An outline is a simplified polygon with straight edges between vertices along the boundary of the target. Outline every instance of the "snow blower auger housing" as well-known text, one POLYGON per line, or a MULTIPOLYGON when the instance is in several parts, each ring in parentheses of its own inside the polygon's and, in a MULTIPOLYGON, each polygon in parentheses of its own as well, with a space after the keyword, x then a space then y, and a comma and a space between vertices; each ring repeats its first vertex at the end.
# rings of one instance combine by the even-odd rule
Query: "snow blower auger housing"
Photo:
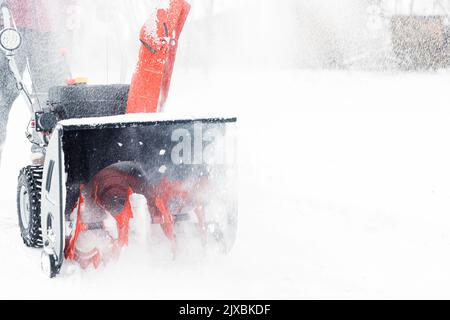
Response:
POLYGON ((95 266, 117 256, 120 249, 128 244, 129 223, 134 216, 129 198, 135 193, 145 197, 152 224, 160 225, 173 250, 177 250, 176 226, 180 223, 191 221, 197 225, 199 239, 212 239, 225 251, 229 250, 234 242, 237 219, 237 200, 229 184, 235 182, 233 135, 236 118, 199 118, 194 120, 180 117, 170 119, 160 114, 132 115, 101 118, 62 121, 57 126, 48 147, 42 182, 42 229, 44 248, 43 259, 50 276, 57 275, 65 259, 79 262, 82 267, 95 266), (117 226, 118 233, 116 237, 104 233, 110 240, 108 249, 91 246, 87 249, 80 247, 78 242, 83 233, 102 231, 108 219, 113 220, 117 226), (208 201, 215 197, 215 204, 224 213, 219 219, 208 212, 208 201))

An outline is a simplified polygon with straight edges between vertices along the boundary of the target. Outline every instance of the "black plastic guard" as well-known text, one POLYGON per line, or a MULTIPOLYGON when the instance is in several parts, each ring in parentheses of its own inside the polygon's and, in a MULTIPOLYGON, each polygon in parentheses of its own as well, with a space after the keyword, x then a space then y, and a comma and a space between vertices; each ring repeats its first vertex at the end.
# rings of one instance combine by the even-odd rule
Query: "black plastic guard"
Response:
POLYGON ((86 184, 101 170, 111 165, 123 162, 132 162, 140 165, 149 176, 169 175, 173 177, 183 178, 189 175, 198 174, 204 174, 213 167, 222 167, 233 165, 235 154, 233 138, 237 118, 211 118, 207 119, 154 121, 140 122, 112 123, 92 125, 63 125, 62 143, 64 155, 64 165, 67 176, 67 185, 77 183, 86 184))

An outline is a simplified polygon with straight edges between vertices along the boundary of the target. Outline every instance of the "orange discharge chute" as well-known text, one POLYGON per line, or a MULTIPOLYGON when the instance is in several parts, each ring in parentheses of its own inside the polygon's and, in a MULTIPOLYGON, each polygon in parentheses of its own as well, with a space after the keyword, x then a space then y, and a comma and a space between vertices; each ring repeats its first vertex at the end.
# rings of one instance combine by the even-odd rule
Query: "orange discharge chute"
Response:
POLYGON ((168 96, 178 43, 179 38, 190 10, 190 5, 184 0, 170 0, 169 8, 157 9, 155 16, 149 19, 141 29, 140 37, 141 45, 138 64, 131 83, 126 113, 154 113, 162 111, 168 96))

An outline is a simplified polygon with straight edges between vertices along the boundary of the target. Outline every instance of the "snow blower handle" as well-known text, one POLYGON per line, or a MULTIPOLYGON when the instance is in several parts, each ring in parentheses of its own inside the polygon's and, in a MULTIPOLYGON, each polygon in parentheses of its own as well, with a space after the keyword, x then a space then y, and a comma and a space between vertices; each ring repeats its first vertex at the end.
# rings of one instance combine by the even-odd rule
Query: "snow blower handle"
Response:
POLYGON ((5 29, 10 28, 11 28, 11 15, 9 9, 9 8, 7 5, 6 0, 0 0, 0 5, 2 16, 2 18, 0 22, 1 23, 0 26, 5 29))
POLYGON ((1 16, 0 23, 0 49, 4 54, 8 62, 9 67, 15 78, 17 87, 24 97, 27 103, 30 113, 34 113, 32 100, 22 81, 22 77, 15 60, 15 51, 20 48, 22 44, 22 37, 15 25, 13 17, 9 8, 5 0, 0 0, 0 12, 1 16))

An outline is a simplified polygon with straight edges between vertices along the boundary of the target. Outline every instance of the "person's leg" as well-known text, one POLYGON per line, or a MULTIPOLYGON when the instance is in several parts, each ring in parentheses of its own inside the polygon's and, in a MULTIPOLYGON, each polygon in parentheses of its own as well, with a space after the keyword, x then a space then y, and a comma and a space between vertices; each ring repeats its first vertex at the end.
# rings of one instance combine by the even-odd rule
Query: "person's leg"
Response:
MULTIPOLYGON (((6 134, 9 115, 12 105, 19 95, 19 91, 17 87, 16 81, 9 67, 8 61, 3 53, 4 52, 0 52, 0 163, 1 161, 2 153, 4 145, 6 138, 6 134)), ((19 49, 15 57, 17 65, 20 71, 22 71, 24 67, 26 59, 24 53, 19 49)))

